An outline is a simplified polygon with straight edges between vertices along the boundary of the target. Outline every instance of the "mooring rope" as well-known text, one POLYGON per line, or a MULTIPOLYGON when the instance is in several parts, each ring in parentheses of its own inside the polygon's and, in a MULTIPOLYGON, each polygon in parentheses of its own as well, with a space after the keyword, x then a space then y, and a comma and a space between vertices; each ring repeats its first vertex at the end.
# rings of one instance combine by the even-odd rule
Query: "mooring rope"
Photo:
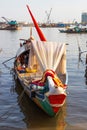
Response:
POLYGON ((15 58, 17 56, 15 56, 11 58, 6 60, 7 61, 2 62, 2 64, 3 64, 15 58))

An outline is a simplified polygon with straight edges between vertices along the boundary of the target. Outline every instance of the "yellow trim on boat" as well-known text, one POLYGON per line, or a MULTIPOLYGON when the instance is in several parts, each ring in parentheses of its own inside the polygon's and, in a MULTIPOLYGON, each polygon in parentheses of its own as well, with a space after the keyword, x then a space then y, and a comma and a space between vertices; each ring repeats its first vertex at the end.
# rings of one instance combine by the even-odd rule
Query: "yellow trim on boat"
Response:
POLYGON ((34 73, 38 71, 36 69, 32 69, 26 68, 26 72, 29 73, 34 73))

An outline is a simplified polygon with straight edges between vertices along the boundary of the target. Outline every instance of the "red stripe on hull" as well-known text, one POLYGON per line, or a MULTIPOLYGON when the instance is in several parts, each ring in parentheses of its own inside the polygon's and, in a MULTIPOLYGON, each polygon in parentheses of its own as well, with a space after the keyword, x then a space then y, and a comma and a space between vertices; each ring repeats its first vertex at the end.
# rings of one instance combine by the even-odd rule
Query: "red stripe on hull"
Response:
POLYGON ((59 111, 60 107, 52 107, 54 112, 57 113, 59 111))
POLYGON ((52 106, 54 112, 57 113, 62 105, 63 105, 65 100, 66 96, 65 94, 62 94, 58 95, 51 95, 48 97, 49 101, 52 106))

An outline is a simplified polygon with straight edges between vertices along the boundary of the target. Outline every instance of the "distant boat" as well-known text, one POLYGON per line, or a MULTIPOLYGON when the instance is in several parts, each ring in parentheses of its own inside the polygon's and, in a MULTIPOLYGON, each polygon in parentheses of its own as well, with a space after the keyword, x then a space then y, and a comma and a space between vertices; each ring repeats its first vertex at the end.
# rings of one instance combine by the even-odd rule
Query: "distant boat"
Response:
POLYGON ((30 10, 28 4, 27 6, 28 10, 33 20, 35 26, 40 38, 40 41, 35 40, 31 35, 28 40, 20 39, 25 41, 24 42, 24 43, 20 45, 20 47, 18 51, 17 52, 16 57, 14 62, 15 76, 20 82, 25 91, 32 101, 33 101, 45 112, 50 116, 54 116, 58 114, 61 108, 64 104, 66 99, 67 78, 66 65, 66 45, 62 43, 50 42, 46 41, 46 39, 43 34, 38 25, 31 11, 30 10))
POLYGON ((11 26, 7 25, 2 27, 1 25, 0 30, 21 30, 21 27, 17 26, 11 26))
POLYGON ((58 30, 62 33, 87 33, 87 27, 85 26, 80 26, 74 25, 72 26, 73 25, 66 27, 64 29, 60 29, 58 30))
POLYGON ((2 26, 0 26, 0 30, 20 30, 21 28, 17 22, 16 20, 9 20, 4 17, 2 17, 6 22, 7 23, 2 26))

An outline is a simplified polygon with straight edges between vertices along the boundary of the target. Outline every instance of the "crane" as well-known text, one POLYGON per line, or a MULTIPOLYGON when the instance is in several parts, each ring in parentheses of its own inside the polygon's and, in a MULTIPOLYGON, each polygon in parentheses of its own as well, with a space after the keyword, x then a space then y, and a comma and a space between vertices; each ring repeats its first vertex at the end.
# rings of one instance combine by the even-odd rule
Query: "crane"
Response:
POLYGON ((13 26, 18 24, 16 20, 10 20, 10 22, 7 18, 3 17, 2 17, 9 25, 13 26))
POLYGON ((47 16, 47 22, 49 25, 50 21, 50 17, 52 10, 52 9, 51 7, 49 14, 46 10, 45 12, 47 16))

